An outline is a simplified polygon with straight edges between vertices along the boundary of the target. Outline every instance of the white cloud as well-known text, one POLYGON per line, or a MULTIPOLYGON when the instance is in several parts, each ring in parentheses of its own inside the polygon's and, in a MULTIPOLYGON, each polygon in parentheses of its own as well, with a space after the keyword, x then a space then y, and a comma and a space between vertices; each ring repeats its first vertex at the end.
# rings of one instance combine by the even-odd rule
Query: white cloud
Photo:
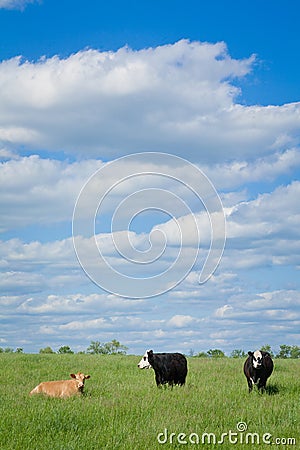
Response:
POLYGON ((25 243, 18 239, 11 239, 6 241, 0 242, 1 265, 3 269, 12 266, 16 269, 22 265, 32 269, 32 265, 37 263, 41 266, 50 265, 57 261, 57 265, 61 267, 67 263, 68 267, 73 257, 74 257, 72 239, 68 238, 60 241, 56 241, 43 244, 37 241, 33 241, 29 243, 25 243))
POLYGON ((191 324, 195 323, 195 318, 189 315, 175 315, 168 321, 168 325, 172 327, 179 328, 187 327, 193 325, 191 324))
POLYGON ((262 321, 264 324, 264 331, 273 329, 273 333, 269 331, 273 339, 275 339, 274 332, 279 332, 280 328, 289 334, 296 330, 300 321, 299 304, 300 304, 299 291, 289 291, 281 290, 271 292, 259 293, 252 299, 250 294, 237 295, 230 298, 230 303, 216 309, 214 315, 219 321, 223 321, 226 327, 230 324, 237 323, 241 326, 248 323, 254 326, 259 326, 262 321))
POLYGON ((287 146, 285 151, 273 153, 264 157, 257 157, 256 159, 246 160, 236 159, 235 161, 228 163, 219 163, 209 166, 205 165, 201 165, 203 172, 207 175, 218 190, 231 189, 250 183, 272 181, 276 180, 280 175, 289 175, 300 166, 300 153, 298 148, 291 148, 287 146))
POLYGON ((256 298, 247 302, 247 308, 252 309, 269 309, 276 308, 279 310, 284 307, 285 308, 296 307, 300 306, 300 292, 293 290, 278 290, 276 291, 259 293, 256 298))
POLYGON ((232 311, 233 307, 229 305, 227 305, 227 304, 217 309, 215 313, 216 317, 224 317, 228 312, 232 311))
POLYGON ((26 293, 32 293, 42 291, 46 285, 45 280, 43 276, 37 273, 31 273, 11 271, 6 271, 0 274, 0 286, 2 294, 7 294, 19 292, 26 293))
POLYGON ((250 72, 255 58, 236 60, 231 58, 224 43, 211 44, 183 41, 174 44, 136 51, 126 48, 113 52, 101 52, 94 50, 83 50, 63 60, 56 56, 50 59, 44 58, 36 62, 24 61, 19 57, 0 63, 0 116, 2 125, 0 139, 7 145, 26 144, 31 147, 65 151, 94 156, 109 157, 147 150, 166 151, 181 155, 196 161, 219 161, 222 154, 227 159, 241 159, 259 154, 268 155, 276 149, 281 150, 293 142, 297 143, 297 134, 299 130, 299 104, 264 107, 238 105, 235 100, 239 92, 234 85, 234 79, 244 76, 250 72))
POLYGON ((295 181, 286 186, 279 186, 271 193, 260 194, 256 199, 248 202, 242 202, 234 207, 228 217, 227 238, 247 238, 266 239, 277 238, 276 243, 281 242, 277 239, 299 239, 299 233, 300 207, 298 199, 300 194, 300 182, 295 181))
MULTIPOLYGON (((19 313, 28 314, 54 314, 68 315, 86 313, 92 314, 99 309, 107 314, 111 314, 116 311, 120 314, 129 311, 134 308, 140 308, 145 306, 144 300, 129 300, 105 294, 92 293, 88 295, 80 293, 75 294, 61 294, 59 295, 55 294, 47 295, 46 297, 30 298, 19 300, 20 304, 18 308, 19 313)), ((5 301, 6 296, 3 300, 5 301)))
POLYGON ((90 175, 102 165, 101 161, 92 160, 72 163, 63 162, 56 160, 42 159, 35 155, 3 162, 0 166, 0 187, 3 194, 0 199, 1 219, 1 231, 18 228, 33 224, 51 224, 71 220, 74 206, 78 193, 90 175))
POLYGON ((0 161, 2 161, 14 159, 19 159, 19 155, 18 155, 11 150, 7 148, 3 147, 4 148, 0 148, 0 161))

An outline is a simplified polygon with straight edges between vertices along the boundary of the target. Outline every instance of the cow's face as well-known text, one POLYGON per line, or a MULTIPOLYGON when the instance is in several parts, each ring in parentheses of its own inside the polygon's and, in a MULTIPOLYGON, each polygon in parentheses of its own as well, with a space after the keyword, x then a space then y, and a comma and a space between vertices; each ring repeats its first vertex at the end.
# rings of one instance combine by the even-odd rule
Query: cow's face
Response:
POLYGON ((70 374, 71 378, 73 378, 77 381, 77 385, 78 389, 83 389, 84 385, 85 379, 89 379, 90 377, 90 375, 84 375, 84 374, 80 372, 76 374, 70 374))
POLYGON ((262 354, 259 350, 254 351, 256 352, 248 352, 248 354, 252 357, 252 361, 253 367, 257 369, 261 368, 263 359, 262 354))
POLYGON ((147 369, 151 368, 151 365, 148 360, 148 351, 146 351, 144 355, 138 364, 138 368, 143 369, 147 369))

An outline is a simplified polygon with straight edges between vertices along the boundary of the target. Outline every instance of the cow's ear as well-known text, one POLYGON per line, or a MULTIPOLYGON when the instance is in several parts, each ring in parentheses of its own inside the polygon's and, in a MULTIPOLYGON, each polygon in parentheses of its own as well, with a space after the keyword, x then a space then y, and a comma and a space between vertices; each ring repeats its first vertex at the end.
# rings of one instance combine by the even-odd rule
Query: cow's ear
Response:
POLYGON ((251 356, 255 355, 254 354, 254 352, 248 351, 248 355, 251 356))
POLYGON ((153 355, 153 350, 150 350, 147 352, 148 356, 148 357, 153 355))
POLYGON ((70 377, 75 378, 76 378, 76 375, 74 374, 70 374, 70 377))
POLYGON ((85 375, 85 379, 89 379, 90 377, 90 375, 85 375))

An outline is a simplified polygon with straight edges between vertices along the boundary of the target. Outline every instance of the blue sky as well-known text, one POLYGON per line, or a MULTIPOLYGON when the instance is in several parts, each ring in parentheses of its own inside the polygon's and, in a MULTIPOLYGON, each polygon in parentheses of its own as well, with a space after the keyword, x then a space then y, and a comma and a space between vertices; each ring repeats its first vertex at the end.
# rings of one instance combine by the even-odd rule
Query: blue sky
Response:
POLYGON ((116 338, 129 347, 129 353, 142 354, 146 348, 162 351, 202 351, 220 347, 228 354, 237 347, 247 351, 268 343, 277 351, 280 344, 299 345, 300 302, 299 281, 300 106, 299 99, 299 6, 297 1, 209 2, 153 1, 147 4, 140 2, 93 2, 0 0, 0 56, 1 258, 0 302, 1 306, 0 347, 23 347, 25 351, 35 352, 49 344, 55 349, 68 344, 76 351, 86 349, 91 340, 107 341, 116 338), (227 225, 225 250, 217 268, 206 283, 199 285, 199 276, 211 244, 210 223, 214 225, 218 251, 222 246, 222 217, 214 215, 217 197, 188 163, 207 176, 222 202, 227 225), (79 209, 74 230, 87 230, 87 235, 79 241, 81 254, 88 255, 85 272, 103 273, 111 292, 107 292, 89 279, 77 260, 72 239, 72 217, 77 198, 82 188, 91 190, 79 209), (133 293, 132 298, 119 297, 131 279, 146 279, 147 289, 161 288, 159 282, 150 276, 168 273, 170 261, 175 263, 173 277, 165 279, 164 293, 148 299, 133 293), (94 258, 88 218, 94 212, 104 185, 112 193, 97 210, 95 241, 114 270, 114 274, 94 258), (197 249, 197 257, 186 278, 180 281, 197 249), (200 192, 208 212, 203 207, 188 186, 200 192), (93 185, 84 184, 98 171, 98 177, 93 185), (132 266, 123 256, 138 258, 132 266), (136 153, 143 155, 137 159, 125 158, 136 153), (195 234, 195 223, 200 233, 200 241, 195 234), (162 163, 160 152, 168 155, 162 163), (115 273, 123 273, 122 283, 115 273))

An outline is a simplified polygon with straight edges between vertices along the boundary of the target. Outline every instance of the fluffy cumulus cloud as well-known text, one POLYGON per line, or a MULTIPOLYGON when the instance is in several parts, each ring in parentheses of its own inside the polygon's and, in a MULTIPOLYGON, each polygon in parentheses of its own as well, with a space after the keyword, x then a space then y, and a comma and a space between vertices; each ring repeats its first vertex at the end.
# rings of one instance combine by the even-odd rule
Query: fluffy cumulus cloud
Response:
MULTIPOLYGON (((250 75, 255 66, 255 56, 233 60, 223 42, 212 44, 183 40, 173 44, 136 51, 126 47, 116 51, 84 50, 62 59, 58 56, 28 62, 19 57, 0 62, 0 212, 0 268, 0 302, 3 319, 1 346, 24 346, 24 350, 35 351, 47 345, 57 348, 65 343, 76 350, 86 350, 91 340, 107 341, 116 338, 129 347, 130 352, 143 353, 146 348, 157 350, 199 351, 217 347, 229 352, 234 348, 250 349, 268 343, 277 347, 282 343, 297 344, 299 340, 299 231, 300 209, 299 103, 264 106, 242 104, 236 81, 250 75), (72 241, 72 214, 78 195, 89 177, 119 156, 146 150, 176 154, 194 162, 212 182, 217 189, 224 206, 227 242, 219 267, 206 284, 199 286, 199 274, 210 244, 212 218, 188 186, 202 187, 200 178, 174 161, 167 166, 173 177, 161 176, 165 169, 154 157, 140 163, 121 161, 113 174, 104 170, 89 190, 78 216, 79 221, 85 222, 99 196, 99 186, 107 186, 109 194, 94 213, 92 227, 96 237, 78 233, 85 255, 91 255, 91 246, 96 242, 111 265, 128 276, 124 257, 139 256, 131 276, 139 277, 165 270, 175 259, 180 270, 198 246, 199 240, 192 231, 195 224, 200 231, 199 257, 183 282, 166 294, 149 299, 134 299, 118 297, 102 290, 85 275, 77 260, 72 241), (160 249, 162 236, 167 245, 150 266, 146 264, 147 251, 160 249), (125 173, 135 173, 121 183, 125 173), (112 230, 111 225, 117 216, 117 226, 112 230), (117 241, 118 253, 111 250, 117 241)), ((0 7, 25 6, 25 2, 0 2, 0 7)), ((91 257, 90 264, 94 271, 100 270, 99 262, 91 257)), ((203 188, 204 201, 212 193, 203 188)))
POLYGON ((185 156, 195 161, 219 161, 221 155, 226 155, 226 159, 246 158, 271 153, 274 149, 281 150, 288 142, 290 146, 297 141, 300 108, 298 103, 279 106, 244 106, 237 103, 239 90, 235 85, 235 80, 251 73, 255 57, 238 60, 231 58, 224 43, 209 44, 182 40, 175 44, 135 51, 125 47, 115 52, 102 52, 95 50, 84 50, 63 59, 56 56, 50 59, 44 58, 36 62, 23 61, 20 56, 0 63, 0 139, 5 146, 25 145, 32 148, 60 150, 93 156, 98 155, 109 158, 135 151, 155 150, 166 151, 182 155, 183 147, 185 156))

